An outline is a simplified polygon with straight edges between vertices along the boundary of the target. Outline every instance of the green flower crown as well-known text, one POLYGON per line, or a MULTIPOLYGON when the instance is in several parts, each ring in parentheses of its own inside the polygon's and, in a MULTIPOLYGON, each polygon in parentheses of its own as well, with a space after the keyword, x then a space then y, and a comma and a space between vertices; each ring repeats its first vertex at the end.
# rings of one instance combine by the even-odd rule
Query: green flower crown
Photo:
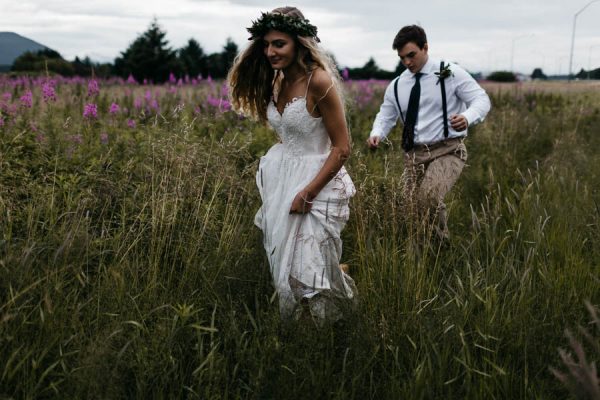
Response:
POLYGON ((275 30, 287 33, 295 36, 314 37, 318 42, 317 31, 317 27, 309 23, 309 20, 294 17, 277 13, 261 13, 261 17, 257 20, 253 22, 251 27, 247 28, 247 30, 251 35, 250 40, 256 39, 262 37, 271 30, 275 30))

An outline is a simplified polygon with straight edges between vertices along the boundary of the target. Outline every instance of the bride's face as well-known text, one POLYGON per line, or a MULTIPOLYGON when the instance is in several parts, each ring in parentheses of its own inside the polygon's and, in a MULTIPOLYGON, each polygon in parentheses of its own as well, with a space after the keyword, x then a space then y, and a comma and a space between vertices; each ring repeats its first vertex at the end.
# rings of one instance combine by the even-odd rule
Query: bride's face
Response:
POLYGON ((274 30, 270 30, 263 38, 264 48, 264 53, 271 65, 273 69, 281 70, 288 67, 294 63, 296 59, 296 47, 295 42, 292 36, 286 33, 274 30))

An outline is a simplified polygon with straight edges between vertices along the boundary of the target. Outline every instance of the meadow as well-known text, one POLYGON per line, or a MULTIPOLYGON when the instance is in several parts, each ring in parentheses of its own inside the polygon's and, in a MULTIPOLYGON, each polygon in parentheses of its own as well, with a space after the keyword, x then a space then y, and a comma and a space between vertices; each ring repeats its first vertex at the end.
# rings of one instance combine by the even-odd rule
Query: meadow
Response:
MULTIPOLYGON (((278 399, 565 399, 570 388, 555 377, 550 368, 569 374, 558 351, 576 352, 580 343, 589 363, 600 360, 600 323, 593 324, 593 310, 600 302, 600 85, 577 82, 553 83, 485 84, 494 105, 485 122, 469 130, 467 167, 449 197, 451 242, 441 247, 425 226, 414 226, 406 215, 401 192, 402 154, 398 127, 381 150, 368 151, 364 144, 387 82, 374 81, 348 82, 348 119, 354 150, 346 166, 358 190, 351 203, 351 218, 343 233, 344 255, 360 293, 356 309, 345 321, 320 328, 309 322, 285 324, 280 320, 260 232, 252 223, 259 203, 254 177, 259 158, 277 139, 271 129, 232 113, 222 81, 178 79, 161 86, 119 80, 103 81, 59 78, 0 78, 0 398, 117 399, 121 398, 278 399)), ((585 378, 570 391, 585 391, 585 378)))

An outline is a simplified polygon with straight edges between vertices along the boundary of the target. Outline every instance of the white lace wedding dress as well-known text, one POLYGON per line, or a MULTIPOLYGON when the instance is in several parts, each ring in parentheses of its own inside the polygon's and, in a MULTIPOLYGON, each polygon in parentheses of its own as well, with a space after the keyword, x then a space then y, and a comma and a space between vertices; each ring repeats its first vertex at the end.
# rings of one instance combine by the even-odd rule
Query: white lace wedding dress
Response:
POLYGON ((269 261, 274 284, 278 295, 282 318, 298 317, 301 313, 300 302, 306 302, 314 319, 332 321, 341 317, 343 304, 351 304, 356 295, 356 288, 353 280, 338 267, 343 247, 339 236, 349 217, 349 200, 355 193, 355 186, 344 168, 325 186, 314 200, 310 212, 306 214, 288 214, 293 199, 317 174, 329 155, 331 143, 322 120, 311 116, 307 110, 305 96, 295 99, 285 107, 283 113, 279 113, 273 101, 269 103, 267 114, 268 120, 281 139, 281 143, 276 144, 261 158, 256 177, 262 204, 255 217, 255 224, 263 231, 264 245, 269 261))

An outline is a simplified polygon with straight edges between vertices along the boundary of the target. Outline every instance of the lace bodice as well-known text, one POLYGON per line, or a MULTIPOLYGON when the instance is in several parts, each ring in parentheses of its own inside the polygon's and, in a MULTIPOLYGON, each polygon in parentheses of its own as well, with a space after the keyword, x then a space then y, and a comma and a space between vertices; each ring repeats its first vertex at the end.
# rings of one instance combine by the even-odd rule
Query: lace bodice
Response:
POLYGON ((286 104, 282 114, 279 113, 273 101, 269 102, 267 113, 268 121, 275 130, 280 138, 287 154, 293 156, 297 156, 325 154, 330 151, 331 143, 321 117, 315 118, 306 110, 306 97, 299 97, 293 99, 290 103, 286 104))

